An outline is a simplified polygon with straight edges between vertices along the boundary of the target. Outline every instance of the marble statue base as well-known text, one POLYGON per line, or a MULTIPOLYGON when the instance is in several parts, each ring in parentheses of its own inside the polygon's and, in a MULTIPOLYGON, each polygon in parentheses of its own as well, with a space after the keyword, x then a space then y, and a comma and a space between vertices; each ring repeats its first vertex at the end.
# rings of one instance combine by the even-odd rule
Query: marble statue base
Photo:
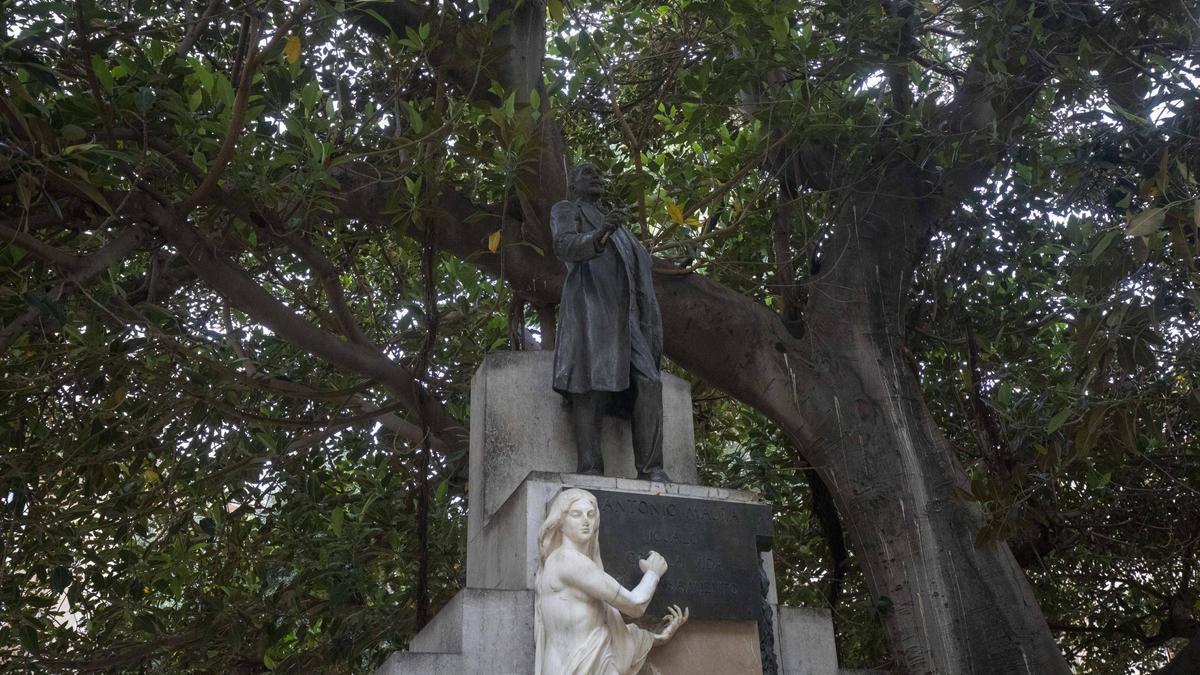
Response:
POLYGON ((393 653, 375 675, 532 675, 534 668, 534 593, 538 561, 538 533, 549 503, 564 487, 578 487, 595 494, 600 508, 599 543, 606 571, 626 586, 637 573, 636 563, 651 547, 665 557, 669 565, 645 617, 660 619, 669 603, 690 607, 691 617, 666 645, 653 649, 641 673, 701 675, 761 675, 759 624, 764 615, 770 619, 777 673, 784 675, 839 675, 829 610, 778 607, 770 545, 770 508, 754 494, 698 485, 689 388, 685 380, 663 375, 664 467, 679 482, 666 484, 634 480, 629 421, 613 417, 605 420, 603 450, 608 477, 573 474, 576 457, 567 411, 560 396, 550 389, 553 352, 514 352, 489 355, 472 380, 468 532, 465 588, 446 604, 404 651, 393 653))
MULTIPOLYGON (((672 506, 677 518, 701 519, 676 529, 678 536, 658 545, 665 557, 676 559, 660 587, 665 600, 672 602, 668 580, 687 587, 681 592, 719 597, 743 593, 742 614, 753 604, 771 611, 781 673, 788 675, 837 675, 833 630, 828 611, 777 607, 771 553, 755 551, 756 539, 765 536, 761 521, 745 517, 743 509, 768 508, 752 493, 695 485, 650 483, 635 480, 561 473, 534 472, 527 476, 482 531, 468 542, 467 587, 452 599, 411 643, 410 651, 394 653, 375 675, 419 675, 466 674, 528 675, 533 672, 533 591, 537 565, 537 534, 548 502, 565 487, 578 487, 619 500, 610 508, 672 506), (764 599, 756 576, 740 589, 730 586, 708 586, 688 569, 706 566, 700 554, 688 553, 688 546, 707 544, 692 540, 697 531, 713 532, 721 513, 738 513, 738 525, 725 524, 725 534, 735 541, 740 537, 746 552, 760 564, 770 583, 764 599), (744 595, 751 586, 755 597, 744 595)), ((707 614, 693 610, 693 616, 666 646, 653 650, 642 673, 685 674, 761 675, 762 669, 758 623, 755 619, 721 620, 717 615, 739 615, 739 608, 717 606, 707 614)), ((606 551, 606 567, 617 577, 622 554, 606 551)), ((658 616, 653 604, 649 615, 658 616)))
POLYGON ((520 674, 529 675, 534 668, 534 591, 491 590, 466 588, 453 597, 412 641, 409 651, 396 652, 376 671, 376 675, 466 675, 472 673, 520 674))

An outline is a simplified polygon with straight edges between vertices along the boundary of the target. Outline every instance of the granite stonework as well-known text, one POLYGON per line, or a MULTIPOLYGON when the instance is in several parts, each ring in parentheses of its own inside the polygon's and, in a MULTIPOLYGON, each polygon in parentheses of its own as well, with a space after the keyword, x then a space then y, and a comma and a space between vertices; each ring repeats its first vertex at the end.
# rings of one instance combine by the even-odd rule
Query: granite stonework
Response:
POLYGON ((534 593, 538 562, 538 534, 549 504, 565 487, 577 487, 595 494, 600 506, 600 548, 606 571, 628 586, 626 566, 650 546, 663 555, 669 566, 649 610, 639 624, 652 630, 666 603, 690 607, 691 617, 667 644, 652 649, 642 673, 748 675, 763 674, 759 628, 773 632, 775 671, 784 675, 838 675, 831 620, 827 611, 778 607, 771 546, 770 506, 753 493, 698 485, 692 432, 690 392, 685 382, 664 374, 665 469, 678 483, 657 483, 635 480, 628 420, 609 419, 605 429, 606 468, 617 469, 618 477, 572 474, 576 457, 562 399, 548 387, 552 353, 518 352, 490 356, 473 379, 466 585, 411 642, 408 651, 394 653, 376 673, 380 675, 419 674, 532 674, 534 670, 534 593), (656 525, 655 519, 675 521, 671 527, 656 525))
POLYGON ((836 649, 830 610, 822 608, 798 608, 778 606, 776 614, 776 627, 782 673, 789 675, 824 675, 838 672, 836 649))

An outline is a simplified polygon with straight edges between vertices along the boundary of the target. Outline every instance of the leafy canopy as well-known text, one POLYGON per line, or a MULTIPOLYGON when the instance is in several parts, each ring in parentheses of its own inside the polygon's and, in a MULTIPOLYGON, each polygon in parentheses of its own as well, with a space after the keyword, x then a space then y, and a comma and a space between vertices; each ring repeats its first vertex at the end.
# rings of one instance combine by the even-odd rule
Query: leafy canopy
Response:
MULTIPOLYGON (((419 585, 435 607, 452 595, 463 572, 463 447, 448 436, 426 449, 431 420, 401 414, 405 395, 438 402, 449 419, 466 420, 469 378, 486 352, 544 337, 537 310, 474 265, 506 246, 538 247, 536 237, 496 226, 421 265, 450 192, 466 196, 476 222, 520 211, 520 180, 538 162, 540 118, 559 120, 571 158, 596 158, 614 171, 613 198, 658 256, 782 312, 807 294, 806 279, 838 254, 820 247, 838 195, 819 190, 783 194, 767 160, 795 142, 836 146, 859 183, 874 180, 874 140, 886 127, 898 153, 920 146, 928 166, 952 165, 961 141, 932 115, 981 52, 993 78, 1015 77, 1029 64, 989 51, 999 27, 1049 42, 1057 29, 1016 4, 920 2, 918 52, 897 57, 905 19, 864 2, 549 3, 544 86, 519 100, 490 67, 501 55, 494 37, 512 26, 510 9, 454 2, 400 34, 382 29, 387 3, 126 3, 28 1, 1 3, 0 196, 3 209, 0 424, 0 651, 19 656, 4 668, 202 671, 364 671, 415 634, 419 585), (416 373, 418 393, 348 368, 315 346, 286 339, 238 295, 223 290, 142 215, 156 202, 193 204, 184 216, 221 257, 292 314, 416 373), (345 216, 353 186, 384 186, 376 219, 345 216), (793 218, 781 263, 774 217, 785 204, 793 218), (911 113, 896 120, 890 86, 900 76, 911 113), (747 89, 761 80, 772 84, 748 105, 747 89), (795 269, 795 285, 778 281, 782 264, 795 269)), ((1196 27, 1135 3, 1110 7, 1128 42, 1086 41, 1016 125, 1008 152, 987 180, 934 234, 912 293, 909 350, 930 404, 973 479, 970 494, 990 516, 979 537, 1011 541, 1062 644, 1083 673, 1161 665, 1171 640, 1195 634, 1199 344, 1196 27)), ((759 415, 697 382, 698 445, 709 481, 760 490, 776 504, 782 599, 820 605, 844 582, 836 607, 843 665, 887 664, 878 618, 886 611, 855 572, 835 583, 836 540, 813 513, 802 460, 759 415)))

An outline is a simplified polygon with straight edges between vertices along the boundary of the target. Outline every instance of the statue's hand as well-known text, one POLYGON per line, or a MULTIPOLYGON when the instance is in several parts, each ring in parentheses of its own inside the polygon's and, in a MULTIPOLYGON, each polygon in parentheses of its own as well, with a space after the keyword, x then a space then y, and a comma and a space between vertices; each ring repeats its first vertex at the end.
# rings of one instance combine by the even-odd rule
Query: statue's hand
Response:
POLYGON ((616 210, 612 210, 605 213, 604 220, 603 230, 608 233, 611 233, 620 227, 624 218, 622 213, 616 210))
POLYGON ((613 233, 621 227, 621 223, 623 219, 622 214, 616 211, 609 211, 604 218, 604 223, 601 230, 600 242, 602 246, 607 244, 613 233))
POLYGON ((676 604, 668 608, 669 615, 666 618, 666 625, 655 636, 655 642, 660 645, 671 639, 676 632, 688 619, 690 614, 689 609, 685 608, 681 610, 676 604))
POLYGON ((654 572, 660 578, 664 575, 668 568, 667 562, 661 555, 654 551, 650 551, 647 557, 639 561, 639 567, 644 572, 654 572))

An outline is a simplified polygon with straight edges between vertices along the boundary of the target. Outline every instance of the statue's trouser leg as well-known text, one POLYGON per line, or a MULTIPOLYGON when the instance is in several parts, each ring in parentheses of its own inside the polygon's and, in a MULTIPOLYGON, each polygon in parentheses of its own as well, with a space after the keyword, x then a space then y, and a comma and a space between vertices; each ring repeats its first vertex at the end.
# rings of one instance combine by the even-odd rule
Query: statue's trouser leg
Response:
POLYGON ((633 443, 636 466, 639 478, 647 478, 654 474, 661 474, 663 470, 663 458, 662 385, 660 380, 655 380, 645 377, 635 369, 631 373, 631 384, 634 390, 634 400, 632 420, 633 443))
POLYGON ((595 391, 579 394, 571 394, 571 414, 578 456, 578 473, 602 475, 604 470, 601 448, 601 426, 603 410, 609 396, 608 392, 595 391))

